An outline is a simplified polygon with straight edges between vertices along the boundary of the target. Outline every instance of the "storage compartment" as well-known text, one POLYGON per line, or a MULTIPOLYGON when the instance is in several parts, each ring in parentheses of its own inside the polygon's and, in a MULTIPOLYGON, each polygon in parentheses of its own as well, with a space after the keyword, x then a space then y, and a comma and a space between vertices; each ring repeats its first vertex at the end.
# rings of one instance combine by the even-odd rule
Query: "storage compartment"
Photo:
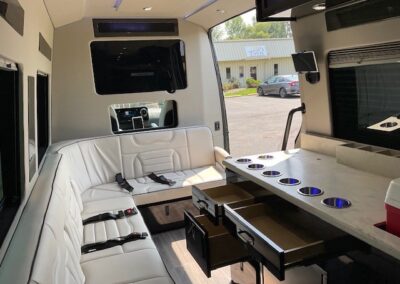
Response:
POLYGON ((199 215, 200 211, 194 206, 191 198, 187 198, 168 202, 164 202, 147 206, 143 206, 139 208, 147 226, 152 234, 175 229, 182 228, 184 225, 184 212, 187 211, 194 215, 199 215))
POLYGON ((284 280, 285 276, 285 270, 290 267, 312 263, 318 259, 343 253, 351 249, 356 249, 361 242, 312 215, 281 199, 275 196, 271 196, 262 203, 236 209, 230 208, 229 205, 225 205, 225 210, 224 225, 235 235, 245 243, 254 257, 260 261, 280 280, 284 280))
POLYGON ((185 212, 185 228, 187 247, 188 250, 204 272, 209 277, 211 277, 211 271, 221 267, 233 264, 248 259, 248 252, 244 245, 230 234, 224 226, 220 225, 215 225, 207 216, 203 215, 195 217, 188 212, 185 212))
POLYGON ((210 214, 214 217, 219 217, 223 215, 223 204, 230 204, 232 208, 240 207, 251 204, 269 194, 267 190, 251 182, 245 181, 247 182, 242 182, 233 184, 229 184, 222 186, 211 188, 206 188, 204 189, 200 186, 193 186, 192 192, 193 202, 197 208, 210 214))

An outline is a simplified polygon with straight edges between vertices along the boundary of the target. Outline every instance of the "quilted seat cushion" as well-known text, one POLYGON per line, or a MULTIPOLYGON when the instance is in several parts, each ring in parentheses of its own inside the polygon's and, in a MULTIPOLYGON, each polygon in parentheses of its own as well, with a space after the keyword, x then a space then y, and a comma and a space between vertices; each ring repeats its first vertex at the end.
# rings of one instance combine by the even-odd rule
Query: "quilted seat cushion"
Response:
MULTIPOLYGON (((223 168, 218 165, 214 166, 210 166, 175 172, 167 173, 162 174, 167 178, 176 182, 176 184, 172 186, 157 183, 146 177, 127 180, 134 188, 133 195, 137 195, 160 191, 188 186, 225 179, 225 173, 223 168)), ((102 184, 91 188, 82 193, 82 200, 84 204, 91 201, 98 200, 96 201, 117 197, 122 197, 130 195, 126 190, 122 189, 115 183, 102 184)))

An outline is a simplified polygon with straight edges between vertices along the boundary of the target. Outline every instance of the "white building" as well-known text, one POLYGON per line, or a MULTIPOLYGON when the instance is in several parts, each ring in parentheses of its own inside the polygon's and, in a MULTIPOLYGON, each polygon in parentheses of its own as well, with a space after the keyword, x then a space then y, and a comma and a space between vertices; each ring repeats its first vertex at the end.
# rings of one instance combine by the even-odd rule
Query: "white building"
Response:
POLYGON ((291 54, 295 52, 293 39, 255 39, 253 40, 232 40, 215 42, 215 48, 221 76, 222 83, 227 83, 230 81, 239 81, 241 88, 246 86, 246 79, 252 77, 257 80, 264 81, 269 77, 275 75, 279 75, 296 74, 292 61, 291 54))

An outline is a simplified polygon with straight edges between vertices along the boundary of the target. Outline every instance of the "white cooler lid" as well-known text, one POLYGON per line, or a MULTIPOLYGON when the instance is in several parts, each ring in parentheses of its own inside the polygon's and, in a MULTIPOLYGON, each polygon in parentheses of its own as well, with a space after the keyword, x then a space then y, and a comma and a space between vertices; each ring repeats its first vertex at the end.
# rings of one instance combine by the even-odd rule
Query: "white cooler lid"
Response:
POLYGON ((385 203, 389 205, 400 209, 400 178, 399 178, 391 181, 391 182, 388 189, 385 200, 385 203))

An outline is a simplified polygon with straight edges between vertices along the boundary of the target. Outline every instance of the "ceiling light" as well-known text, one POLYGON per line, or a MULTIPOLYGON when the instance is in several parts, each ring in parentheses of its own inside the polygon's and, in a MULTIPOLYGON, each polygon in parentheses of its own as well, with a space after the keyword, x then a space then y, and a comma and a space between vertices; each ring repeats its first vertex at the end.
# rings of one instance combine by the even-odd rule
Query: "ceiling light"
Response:
POLYGON ((152 7, 144 7, 143 10, 146 11, 151 11, 152 9, 152 7))
POLYGON ((325 3, 318 3, 320 4, 316 4, 312 6, 313 9, 317 11, 321 11, 326 9, 326 7, 325 3))
POLYGON ((224 14, 225 12, 225 10, 221 9, 217 9, 216 12, 220 14, 224 14))

